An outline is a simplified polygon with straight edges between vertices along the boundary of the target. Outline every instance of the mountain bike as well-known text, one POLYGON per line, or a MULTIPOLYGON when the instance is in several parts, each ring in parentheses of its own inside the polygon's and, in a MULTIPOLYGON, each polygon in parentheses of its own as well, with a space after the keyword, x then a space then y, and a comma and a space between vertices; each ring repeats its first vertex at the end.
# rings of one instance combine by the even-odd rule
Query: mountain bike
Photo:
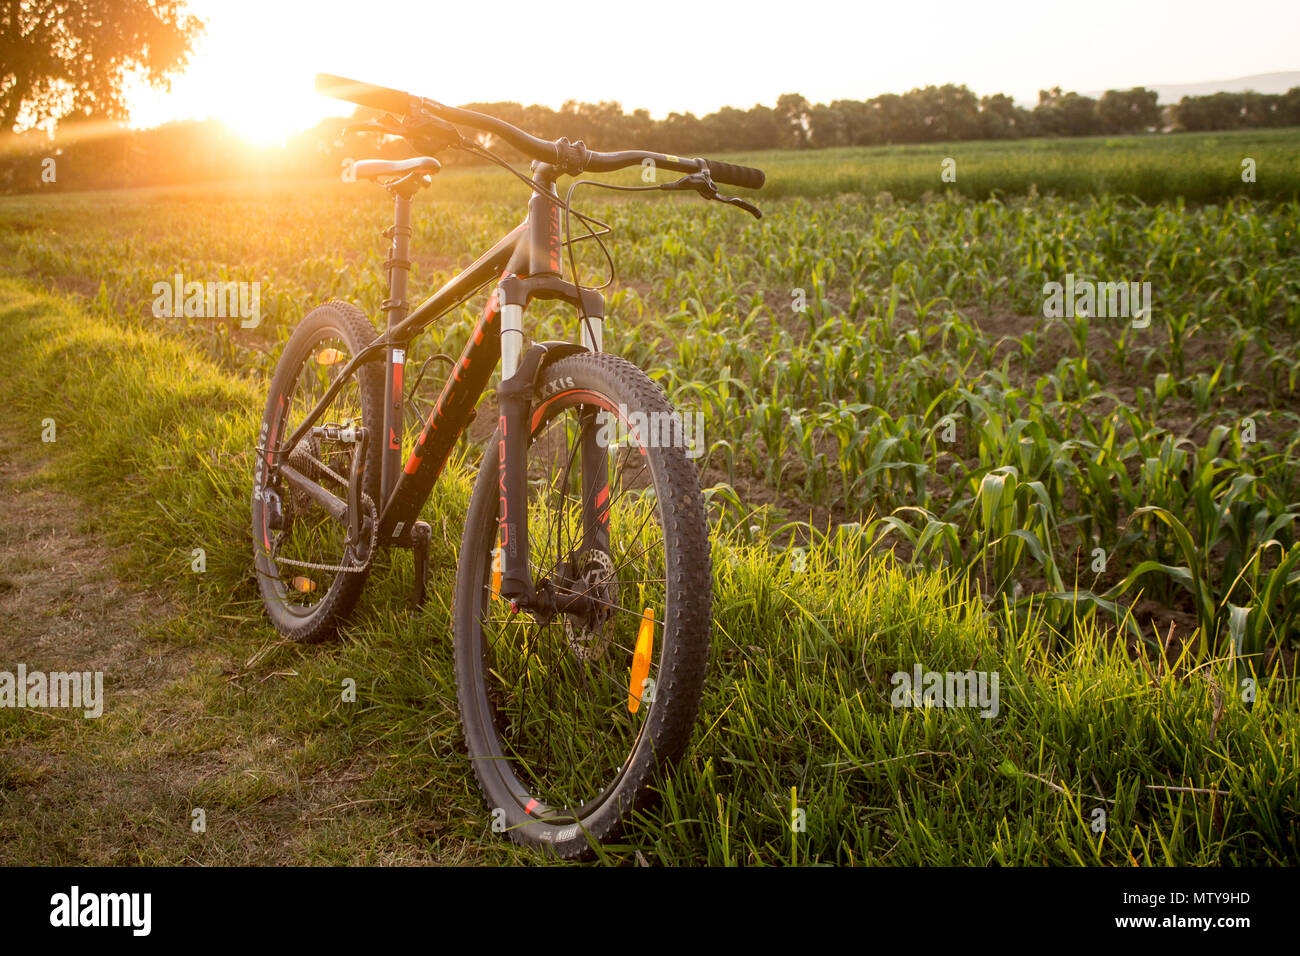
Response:
POLYGON ((415 566, 414 604, 424 601, 432 529, 419 515, 500 364, 495 435, 487 443, 465 518, 453 599, 455 679, 466 749, 495 830, 565 858, 584 856, 621 833, 631 814, 653 802, 652 782, 680 758, 692 733, 703 689, 711 629, 711 558, 704 502, 680 418, 645 371, 605 350, 605 297, 580 283, 573 248, 580 239, 600 241, 609 228, 571 206, 575 187, 684 190, 761 215, 749 202, 717 193, 717 183, 759 189, 765 174, 753 168, 641 150, 600 152, 564 138, 545 141, 497 118, 382 87, 321 73, 316 89, 381 114, 349 129, 401 137, 421 155, 405 160, 362 160, 353 165, 356 179, 377 181, 394 196, 383 333, 355 306, 334 300, 312 310, 292 333, 275 370, 259 434, 251 510, 256 574, 266 611, 282 635, 300 642, 332 636, 356 604, 379 549, 410 548, 415 566), (449 149, 466 151, 515 173, 530 189, 526 219, 415 308, 406 302, 412 199, 442 167, 435 155, 449 149), (496 281, 460 356, 430 355, 404 384, 413 342, 423 330, 496 281), (557 300, 577 310, 578 342, 527 340, 523 313, 533 300, 557 300), (663 185, 623 186, 575 178, 561 200, 558 179, 649 164, 684 175, 663 185), (436 358, 452 367, 413 442, 406 441, 413 394, 436 358), (534 161, 527 176, 459 127, 486 133, 534 161), (574 218, 587 230, 574 237, 574 218))

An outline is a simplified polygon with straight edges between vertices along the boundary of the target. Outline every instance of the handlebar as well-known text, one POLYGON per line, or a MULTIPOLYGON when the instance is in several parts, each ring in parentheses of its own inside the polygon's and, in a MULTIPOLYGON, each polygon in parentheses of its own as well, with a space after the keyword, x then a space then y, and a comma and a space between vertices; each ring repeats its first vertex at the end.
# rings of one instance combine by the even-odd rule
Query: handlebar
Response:
POLYGON ((463 125, 495 134, 525 155, 540 162, 558 165, 564 173, 575 174, 585 171, 607 172, 642 164, 648 159, 657 167, 685 173, 707 170, 713 182, 753 189, 762 188, 766 176, 760 169, 705 159, 685 159, 673 155, 644 150, 626 150, 607 152, 591 150, 581 143, 571 143, 566 139, 551 141, 538 138, 500 119, 473 111, 452 107, 401 91, 327 74, 316 74, 316 88, 318 92, 380 111, 410 117, 435 117, 447 123, 463 125))
POLYGON ((337 98, 349 101, 378 111, 404 115, 411 112, 412 98, 409 94, 393 89, 369 84, 329 74, 316 74, 315 85, 317 92, 337 98))

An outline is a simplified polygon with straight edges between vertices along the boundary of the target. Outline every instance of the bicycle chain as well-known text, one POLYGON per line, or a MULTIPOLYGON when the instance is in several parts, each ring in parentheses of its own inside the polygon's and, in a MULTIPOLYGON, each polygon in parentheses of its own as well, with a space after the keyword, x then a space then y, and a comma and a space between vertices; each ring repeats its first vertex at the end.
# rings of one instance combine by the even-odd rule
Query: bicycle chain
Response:
MULTIPOLYGON (((378 522, 377 508, 369 495, 362 491, 361 499, 371 523, 371 533, 364 563, 360 565, 330 565, 277 557, 281 539, 277 538, 270 557, 274 563, 307 569, 333 573, 361 573, 367 571, 371 565, 378 546, 378 522)), ((302 449, 302 443, 294 452, 300 454, 327 475, 345 487, 349 482, 332 469, 324 462, 302 449)))

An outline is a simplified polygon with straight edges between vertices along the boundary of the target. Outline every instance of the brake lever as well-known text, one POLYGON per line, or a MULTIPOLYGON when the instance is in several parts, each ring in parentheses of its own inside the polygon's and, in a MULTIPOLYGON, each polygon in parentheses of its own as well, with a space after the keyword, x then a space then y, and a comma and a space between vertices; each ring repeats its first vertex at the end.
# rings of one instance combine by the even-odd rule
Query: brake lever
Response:
POLYGON ((377 133, 405 139, 423 153, 431 155, 463 142, 461 135, 455 127, 436 117, 424 114, 410 115, 400 121, 389 113, 384 119, 393 121, 391 126, 382 122, 370 121, 360 124, 345 126, 341 133, 345 136, 354 133, 377 133))
POLYGON ((702 169, 696 172, 688 174, 679 179, 658 187, 664 190, 693 190, 706 200, 737 206, 758 219, 762 218, 762 212, 750 202, 736 197, 719 194, 707 169, 702 169))
POLYGON ((398 134, 425 154, 432 155, 451 147, 464 145, 465 141, 458 129, 453 125, 431 114, 423 113, 410 114, 406 117, 398 134))
POLYGON ((738 197, 719 195, 712 197, 717 201, 727 204, 734 205, 742 209, 753 216, 757 219, 762 219, 762 213, 760 209, 753 204, 745 200, 738 197))
POLYGON ((345 126, 342 131, 342 135, 350 135, 354 133, 378 133, 388 135, 397 136, 401 136, 401 130, 396 128, 388 127, 375 122, 368 122, 358 125, 353 125, 345 126))
POLYGON ((674 181, 660 185, 659 189, 667 191, 682 190, 692 190, 697 192, 706 200, 714 198, 717 194, 716 188, 706 170, 685 175, 674 181))

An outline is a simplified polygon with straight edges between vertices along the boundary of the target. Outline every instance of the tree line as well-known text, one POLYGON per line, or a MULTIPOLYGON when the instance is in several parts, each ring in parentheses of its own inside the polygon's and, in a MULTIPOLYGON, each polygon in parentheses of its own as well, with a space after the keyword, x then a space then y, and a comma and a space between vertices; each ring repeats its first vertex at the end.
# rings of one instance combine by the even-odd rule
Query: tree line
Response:
MULTIPOLYGON (((499 117, 543 137, 581 139, 594 148, 646 147, 683 155, 960 141, 1242 129, 1300 125, 1300 86, 1284 94, 1230 93, 1185 97, 1177 104, 1161 105, 1155 92, 1141 87, 1107 91, 1097 99, 1056 88, 1041 91, 1033 109, 1019 106, 1005 93, 979 97, 965 86, 949 84, 859 100, 812 103, 799 94, 784 94, 774 106, 756 105, 746 110, 727 107, 705 116, 676 112, 657 120, 644 109, 627 112, 616 102, 568 102, 558 109, 509 103, 469 103, 467 107, 499 117)), ((62 122, 53 140, 39 130, 7 137, 0 155, 0 189, 9 192, 201 182, 264 175, 336 175, 344 157, 409 155, 409 147, 399 142, 376 148, 374 137, 343 133, 344 125, 374 115, 359 108, 351 119, 330 118, 272 150, 252 150, 215 122, 180 122, 148 130, 104 129, 101 122, 90 133, 74 122, 62 122)), ((484 144, 514 161, 522 158, 507 146, 483 136, 484 144)), ((461 154, 444 154, 446 162, 474 161, 461 154)))
POLYGON ((627 114, 615 103, 567 103, 559 110, 508 103, 469 104, 471 108, 496 115, 548 137, 580 137, 593 146, 612 148, 634 144, 651 144, 678 154, 923 143, 1051 136, 1115 135, 1183 130, 1201 131, 1300 125, 1300 86, 1285 94, 1229 93, 1183 98, 1181 103, 1161 106, 1155 91, 1140 87, 1107 91, 1097 99, 1056 88, 1041 91, 1033 109, 1021 107, 1005 94, 978 97, 963 84, 919 88, 903 94, 884 94, 865 101, 843 100, 813 104, 799 94, 784 94, 773 107, 757 105, 745 111, 728 107, 699 118, 690 113, 674 113, 655 121, 643 109, 627 114))

